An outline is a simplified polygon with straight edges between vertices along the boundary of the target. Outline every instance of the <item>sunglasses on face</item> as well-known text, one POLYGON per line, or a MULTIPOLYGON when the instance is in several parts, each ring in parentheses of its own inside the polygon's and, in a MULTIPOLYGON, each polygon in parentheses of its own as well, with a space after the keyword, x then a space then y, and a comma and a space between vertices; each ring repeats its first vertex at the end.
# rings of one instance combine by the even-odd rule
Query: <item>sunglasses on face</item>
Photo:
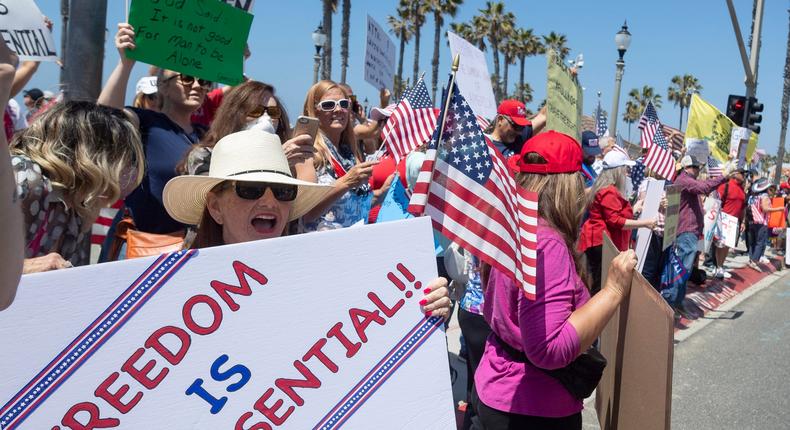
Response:
POLYGON ((350 106, 350 100, 346 99, 342 99, 340 100, 327 100, 319 102, 317 106, 321 111, 328 112, 334 111, 339 104, 341 109, 347 110, 350 106))
POLYGON ((264 195, 267 189, 271 189, 275 198, 280 201, 292 201, 296 198, 298 190, 298 185, 278 184, 259 182, 235 182, 234 185, 235 192, 238 197, 245 200, 258 200, 264 195))
POLYGON ((503 116, 515 131, 519 132, 523 131, 525 127, 514 123, 513 120, 506 116, 503 116))
POLYGON ((196 80, 201 87, 206 88, 210 88, 212 84, 212 81, 197 78, 197 79, 193 76, 181 74, 177 74, 169 77, 163 80, 163 82, 169 81, 175 78, 178 78, 180 83, 185 86, 192 86, 196 80))
POLYGON ((248 114, 249 117, 257 118, 261 117, 264 113, 268 113, 269 117, 273 119, 280 119, 281 115, 281 110, 279 106, 265 106, 261 105, 256 107, 251 111, 248 114))

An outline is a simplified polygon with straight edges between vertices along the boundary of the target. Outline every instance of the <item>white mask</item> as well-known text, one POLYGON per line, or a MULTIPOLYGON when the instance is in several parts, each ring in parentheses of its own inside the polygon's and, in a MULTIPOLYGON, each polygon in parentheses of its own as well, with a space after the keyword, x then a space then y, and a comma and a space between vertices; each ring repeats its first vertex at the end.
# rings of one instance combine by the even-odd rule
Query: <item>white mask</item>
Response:
POLYGON ((252 130, 252 129, 264 131, 272 134, 276 134, 276 131, 271 121, 271 119, 267 113, 264 113, 262 116, 250 122, 246 125, 245 130, 252 130))

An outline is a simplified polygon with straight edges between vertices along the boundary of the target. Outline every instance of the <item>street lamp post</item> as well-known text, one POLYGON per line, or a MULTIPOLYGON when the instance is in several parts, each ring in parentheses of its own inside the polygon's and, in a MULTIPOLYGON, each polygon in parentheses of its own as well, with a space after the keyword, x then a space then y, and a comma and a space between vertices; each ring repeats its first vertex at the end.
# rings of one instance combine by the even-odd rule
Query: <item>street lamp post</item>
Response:
POLYGON ((312 34, 312 39, 314 43, 316 50, 314 57, 314 84, 318 81, 318 77, 321 60, 321 50, 325 44, 327 37, 323 30, 323 27, 320 23, 317 28, 312 34))
POLYGON ((615 36, 615 41, 619 55, 619 58, 616 63, 616 69, 615 88, 613 102, 613 106, 611 111, 609 131, 611 135, 616 137, 617 130, 618 112, 620 94, 622 78, 624 73, 624 55, 630 45, 631 39, 631 35, 628 29, 627 22, 624 23, 621 29, 615 36))

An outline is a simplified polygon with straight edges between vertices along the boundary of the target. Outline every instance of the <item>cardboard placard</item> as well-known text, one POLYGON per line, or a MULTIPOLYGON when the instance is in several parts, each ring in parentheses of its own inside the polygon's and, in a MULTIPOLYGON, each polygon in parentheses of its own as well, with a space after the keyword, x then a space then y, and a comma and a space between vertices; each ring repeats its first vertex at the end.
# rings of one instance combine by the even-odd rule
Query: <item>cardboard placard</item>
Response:
POLYGON ((273 239, 24 276, 15 303, 0 314, 0 338, 15 345, 0 349, 0 426, 9 429, 83 429, 91 413, 106 420, 101 428, 154 429, 166 427, 175 429, 274 428, 380 428, 382 423, 442 429, 455 429, 447 350, 441 318, 424 316, 418 304, 424 287, 436 274, 429 217, 273 239))
POLYGON ((230 5, 245 11, 246 12, 251 13, 254 5, 254 0, 224 0, 224 2, 230 5))
MULTIPOLYGON (((633 429, 648 430, 669 430, 671 422, 671 404, 674 345, 674 323, 673 312, 660 295, 639 273, 635 273, 628 298, 619 306, 600 336, 600 350, 608 361, 596 393, 595 405, 601 430, 633 429)), ((603 246, 602 279, 606 279, 612 260, 620 253, 606 235, 603 246)))
POLYGON ((722 239, 727 247, 732 248, 736 248, 736 241, 738 237, 738 229, 739 225, 738 218, 722 211, 720 214, 721 232, 722 239))
POLYGON ((367 30, 364 71, 365 81, 369 83, 379 90, 392 87, 394 79, 396 64, 396 47, 388 35, 385 29, 369 15, 367 17, 367 30))
POLYGON ((456 74, 456 84, 475 114, 491 120, 496 116, 497 106, 485 55, 482 51, 475 46, 456 34, 448 31, 447 35, 452 57, 460 56, 459 68, 456 74))
POLYGON ((699 251, 707 252, 710 248, 714 235, 719 234, 718 229, 719 224, 718 223, 719 217, 721 210, 721 201, 715 197, 709 196, 705 200, 703 206, 704 223, 703 230, 703 248, 699 251))
POLYGON ((18 55, 20 61, 57 61, 56 46, 51 31, 46 27, 43 15, 33 0, 17 0, 9 1, 5 0, 0 2, 0 35, 8 47, 18 55))
POLYGON ((667 205, 666 209, 664 231, 662 250, 666 250, 674 242, 676 237, 679 218, 680 190, 678 186, 673 185, 666 188, 667 205))
MULTIPOLYGON (((780 211, 772 212, 768 213, 768 228, 786 228, 786 214, 784 210, 780 211)), ((771 200, 771 208, 783 208, 785 205, 785 201, 784 197, 772 197, 771 200)))
POLYGON ((134 27, 136 48, 125 52, 127 56, 136 60, 199 78, 231 85, 235 85, 243 81, 243 55, 253 18, 249 13, 220 1, 212 0, 171 0, 159 2, 153 2, 149 0, 133 0, 130 7, 129 22, 134 27))
POLYGON ((569 68, 565 65, 557 52, 549 48, 546 54, 548 62, 547 77, 547 97, 546 101, 547 111, 547 119, 546 130, 553 130, 567 134, 581 140, 581 121, 583 104, 581 87, 576 76, 572 75, 569 68))
POLYGON ((730 157, 737 160, 737 168, 746 168, 747 151, 751 134, 749 129, 742 127, 734 126, 731 131, 730 148, 730 157))
POLYGON ((710 151, 708 143, 706 140, 698 139, 690 138, 692 139, 686 139, 685 143, 686 147, 686 155, 690 155, 696 160, 703 163, 706 163, 710 155, 710 151))
MULTIPOLYGON (((652 178, 647 178, 646 191, 642 212, 639 218, 641 220, 652 219, 656 219, 658 215, 661 200, 664 194, 664 187, 665 181, 652 178)), ((635 250, 638 260, 637 267, 637 271, 642 272, 644 265, 652 235, 652 230, 645 228, 639 228, 637 232, 637 241, 635 250)))

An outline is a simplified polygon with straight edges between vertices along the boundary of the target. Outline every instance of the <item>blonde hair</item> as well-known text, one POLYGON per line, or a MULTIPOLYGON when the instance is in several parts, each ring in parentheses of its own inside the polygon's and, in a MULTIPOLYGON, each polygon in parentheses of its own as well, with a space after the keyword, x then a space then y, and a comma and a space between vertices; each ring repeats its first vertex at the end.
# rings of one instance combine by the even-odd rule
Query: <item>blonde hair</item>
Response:
MULTIPOLYGON (((348 93, 341 85, 329 80, 321 80, 312 86, 309 90, 306 97, 303 109, 303 115, 317 118, 317 113, 316 106, 324 95, 329 91, 333 89, 339 89, 347 99, 349 97, 348 93)), ((360 149, 356 142, 356 138, 353 130, 354 126, 349 107, 348 113, 349 117, 346 127, 341 134, 340 142, 331 142, 338 148, 344 144, 349 146, 353 153, 358 163, 363 161, 363 157, 360 149)), ((314 165, 316 169, 327 166, 331 157, 329 150, 324 141, 323 136, 323 132, 319 132, 316 137, 314 144, 316 151, 314 159, 314 165)))
POLYGON ((606 169, 602 170, 589 191, 587 201, 585 206, 588 207, 594 200, 597 193, 602 189, 611 185, 615 186, 623 197, 627 199, 626 192, 626 186, 627 166, 619 166, 621 167, 606 169))
MULTIPOLYGON (((581 177, 577 172, 571 173, 549 174, 516 173, 516 180, 519 186, 538 194, 538 215, 563 238, 570 254, 574 260, 577 272, 582 279, 586 278, 583 264, 580 264, 580 255, 576 250, 576 244, 584 211, 583 199, 584 195, 584 184, 581 177)), ((526 163, 535 164, 546 164, 545 159, 536 153, 525 154, 526 163)))
MULTIPOLYGON (((42 172, 51 182, 53 187, 61 191, 67 204, 84 220, 92 222, 98 214, 99 209, 121 198, 121 187, 131 190, 138 186, 144 174, 144 153, 139 132, 122 111, 84 101, 75 101, 57 104, 43 114, 26 129, 17 134, 12 143, 14 153, 28 157, 42 168, 42 172), (130 173, 135 175, 129 184, 121 184, 129 179, 130 173)), ((91 229, 91 223, 85 222, 82 229, 91 229)))

